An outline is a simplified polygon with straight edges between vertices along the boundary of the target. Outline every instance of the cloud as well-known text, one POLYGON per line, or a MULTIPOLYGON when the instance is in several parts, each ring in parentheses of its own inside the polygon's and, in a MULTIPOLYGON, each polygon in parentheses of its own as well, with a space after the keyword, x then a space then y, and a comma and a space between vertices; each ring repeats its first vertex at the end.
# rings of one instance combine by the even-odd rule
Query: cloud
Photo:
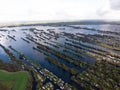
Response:
POLYGON ((109 0, 105 0, 101 7, 100 8, 96 10, 96 14, 100 17, 104 17, 105 16, 109 13, 110 13, 110 5, 109 0))
POLYGON ((110 5, 111 9, 118 10, 120 10, 120 0, 108 0, 110 1, 110 5))
POLYGON ((78 20, 83 19, 81 20, 88 19, 98 19, 109 18, 107 19, 115 18, 120 19, 120 0, 0 0, 0 22, 4 22, 21 21, 32 21, 49 20, 78 20))
POLYGON ((104 19, 118 20, 120 20, 120 0, 106 0, 106 2, 104 2, 103 6, 101 6, 97 11, 96 9, 96 14, 97 14, 99 18, 104 19))
POLYGON ((100 9, 96 11, 97 15, 99 16, 103 16, 109 13, 109 10, 102 10, 100 9))
POLYGON ((10 0, 12 1, 6 0, 0 0, 0 22, 17 21, 31 21, 48 20, 74 20, 85 19, 89 19, 89 17, 94 18, 94 13, 98 7, 102 5, 101 1, 105 1, 103 0, 71 0, 10 0))

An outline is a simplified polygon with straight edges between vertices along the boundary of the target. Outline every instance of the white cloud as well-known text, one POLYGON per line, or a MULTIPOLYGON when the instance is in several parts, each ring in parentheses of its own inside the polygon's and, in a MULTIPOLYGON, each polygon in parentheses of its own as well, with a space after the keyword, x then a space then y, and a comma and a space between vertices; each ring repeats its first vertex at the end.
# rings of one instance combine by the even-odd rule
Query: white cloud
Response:
POLYGON ((109 0, 0 0, 0 22, 20 21, 31 21, 48 20, 72 20, 89 19, 120 19, 120 14, 118 8, 119 5, 118 5, 114 3, 118 3, 118 0, 110 0, 110 2, 109 4, 109 0), (117 8, 117 11, 113 10, 117 8))
POLYGON ((116 20, 120 20, 120 0, 106 0, 106 2, 104 2, 104 5, 96 11, 97 15, 102 19, 107 19, 116 20))
POLYGON ((118 10, 120 10, 120 0, 110 0, 110 3, 111 9, 118 10))

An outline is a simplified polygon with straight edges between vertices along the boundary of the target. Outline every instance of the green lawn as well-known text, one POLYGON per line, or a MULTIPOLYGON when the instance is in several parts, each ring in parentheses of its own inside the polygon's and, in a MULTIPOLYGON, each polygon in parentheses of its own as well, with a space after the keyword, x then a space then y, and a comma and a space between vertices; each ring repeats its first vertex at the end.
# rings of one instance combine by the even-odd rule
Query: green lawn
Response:
POLYGON ((1 84, 6 87, 8 88, 12 88, 12 90, 25 90, 25 89, 28 79, 29 76, 27 72, 8 72, 0 70, 0 84, 1 84))

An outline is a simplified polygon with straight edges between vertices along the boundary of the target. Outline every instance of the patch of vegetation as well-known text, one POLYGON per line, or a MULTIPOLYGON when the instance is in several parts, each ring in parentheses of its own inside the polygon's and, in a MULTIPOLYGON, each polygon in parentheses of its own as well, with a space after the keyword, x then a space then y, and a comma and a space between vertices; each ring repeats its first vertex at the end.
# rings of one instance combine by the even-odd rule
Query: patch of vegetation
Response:
POLYGON ((113 50, 120 51, 120 48, 112 46, 106 44, 100 43, 101 44, 97 44, 103 47, 108 48, 113 50))
POLYGON ((73 81, 80 85, 86 90, 94 90, 92 89, 97 90, 120 90, 120 72, 119 74, 120 70, 119 67, 116 66, 112 64, 112 65, 108 63, 109 62, 102 60, 104 61, 100 60, 102 61, 98 61, 94 64, 96 65, 91 65, 88 69, 88 70, 82 73, 77 75, 78 76, 72 76, 71 79, 73 81))
POLYGON ((28 73, 24 72, 9 72, 0 70, 0 82, 1 80, 0 84, 2 84, 0 86, 3 87, 2 89, 1 87, 2 90, 7 90, 5 89, 4 88, 5 87, 6 88, 10 89, 9 88, 13 90, 25 90, 28 79, 28 73))
POLYGON ((76 70, 77 69, 71 68, 62 63, 58 62, 58 60, 50 58, 51 57, 47 57, 46 60, 50 61, 49 62, 53 63, 59 67, 71 73, 71 74, 75 74, 79 72, 76 70))
POLYGON ((3 90, 11 90, 13 86, 15 83, 14 81, 0 81, 0 88, 3 90))

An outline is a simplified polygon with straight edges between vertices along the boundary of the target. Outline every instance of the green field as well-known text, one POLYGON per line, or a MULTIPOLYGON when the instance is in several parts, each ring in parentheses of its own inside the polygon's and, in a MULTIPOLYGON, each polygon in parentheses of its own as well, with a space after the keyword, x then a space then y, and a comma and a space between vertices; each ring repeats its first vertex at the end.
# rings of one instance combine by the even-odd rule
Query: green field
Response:
POLYGON ((6 89, 8 90, 12 90, 10 89, 15 90, 25 90, 28 79, 29 76, 27 72, 9 72, 1 70, 0 71, 0 88, 3 90, 2 87, 8 88, 6 89))

